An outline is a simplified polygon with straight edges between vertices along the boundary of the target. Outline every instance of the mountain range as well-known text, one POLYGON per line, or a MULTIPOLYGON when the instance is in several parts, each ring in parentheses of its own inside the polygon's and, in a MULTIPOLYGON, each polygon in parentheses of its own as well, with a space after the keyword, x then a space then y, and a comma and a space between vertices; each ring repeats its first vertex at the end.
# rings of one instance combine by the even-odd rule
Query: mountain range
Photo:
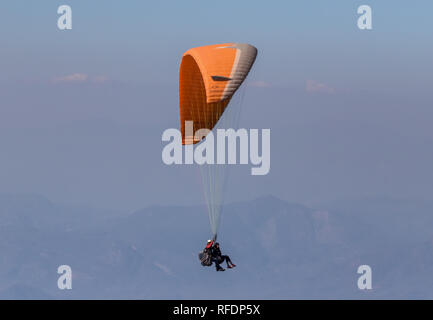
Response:
POLYGON ((289 202, 270 196, 225 205, 218 240, 224 253, 229 255, 238 267, 224 272, 216 272, 214 267, 201 267, 197 255, 204 246, 210 233, 205 206, 153 206, 127 213, 77 206, 56 204, 39 195, 11 195, 1 194, 0 199, 0 299, 433 299, 433 204, 425 201, 373 197, 360 199, 348 199, 321 204, 314 207, 289 202), (68 264, 72 269, 72 290, 58 290, 57 285, 57 267, 68 264), (369 290, 358 290, 358 266, 367 264, 372 268, 373 289, 369 290))

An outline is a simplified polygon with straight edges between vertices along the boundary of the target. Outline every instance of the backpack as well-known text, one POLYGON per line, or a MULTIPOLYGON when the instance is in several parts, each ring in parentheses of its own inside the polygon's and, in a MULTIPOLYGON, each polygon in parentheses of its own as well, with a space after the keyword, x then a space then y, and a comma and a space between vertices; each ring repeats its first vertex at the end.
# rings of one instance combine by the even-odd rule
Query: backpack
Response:
POLYGON ((212 258, 210 253, 208 249, 204 249, 198 256, 200 261, 203 266, 211 266, 212 264, 212 258))

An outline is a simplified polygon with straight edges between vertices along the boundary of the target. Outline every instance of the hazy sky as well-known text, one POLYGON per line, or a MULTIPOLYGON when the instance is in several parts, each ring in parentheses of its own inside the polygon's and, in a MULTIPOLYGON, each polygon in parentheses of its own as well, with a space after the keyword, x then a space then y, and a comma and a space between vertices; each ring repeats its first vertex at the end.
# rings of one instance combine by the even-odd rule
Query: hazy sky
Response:
POLYGON ((241 124, 244 128, 271 128, 271 172, 265 177, 250 176, 250 165, 234 170, 228 188, 228 201, 270 194, 292 201, 308 203, 347 197, 382 194, 398 197, 431 198, 433 191, 433 78, 433 2, 429 1, 162 1, 15 1, 0 2, 0 193, 39 193, 56 202, 85 203, 107 208, 134 209, 150 204, 189 204, 203 201, 198 168, 182 166, 168 167, 161 162, 161 135, 165 129, 179 126, 178 77, 180 58, 187 49, 196 46, 227 42, 246 42, 258 47, 259 53, 246 87, 241 124), (57 30, 57 6, 68 3, 72 7, 73 29, 68 31, 57 30), (373 31, 357 29, 357 6, 371 4, 373 12, 373 31))

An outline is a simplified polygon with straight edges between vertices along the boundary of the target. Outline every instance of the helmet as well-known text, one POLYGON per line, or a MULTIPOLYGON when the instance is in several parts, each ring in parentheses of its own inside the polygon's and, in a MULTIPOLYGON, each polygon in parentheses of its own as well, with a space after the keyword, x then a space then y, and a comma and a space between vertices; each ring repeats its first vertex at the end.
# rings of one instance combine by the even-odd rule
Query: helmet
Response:
POLYGON ((213 241, 209 239, 207 242, 208 243, 209 243, 213 241))

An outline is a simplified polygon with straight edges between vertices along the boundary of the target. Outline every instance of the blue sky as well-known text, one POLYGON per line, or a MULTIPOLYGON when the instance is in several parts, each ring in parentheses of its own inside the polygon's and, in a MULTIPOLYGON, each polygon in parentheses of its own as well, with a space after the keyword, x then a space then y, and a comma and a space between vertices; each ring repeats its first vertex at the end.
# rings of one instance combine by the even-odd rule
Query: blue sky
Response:
POLYGON ((222 42, 247 42, 257 46, 259 54, 248 81, 241 123, 245 128, 271 128, 271 173, 264 177, 250 177, 248 167, 234 169, 228 197, 228 202, 270 193, 287 200, 311 203, 353 196, 384 194, 393 196, 430 198, 433 190, 433 136, 432 115, 433 29, 431 1, 269 1, 166 1, 162 2, 126 1, 75 1, 3 1, 0 5, 0 193, 38 193, 58 202, 89 203, 95 206, 132 209, 154 203, 195 203, 202 199, 197 169, 187 167, 166 167, 161 160, 161 135, 164 129, 179 126, 177 87, 179 63, 182 53, 191 47, 222 42), (357 6, 371 4, 373 12, 373 31, 360 31, 356 26, 357 6), (57 30, 57 6, 68 3, 73 9, 73 31, 57 30))
POLYGON ((73 9, 73 31, 61 32, 56 27, 58 5, 66 3, 61 1, 45 1, 41 2, 15 1, 2 2, 1 8, 4 15, 1 20, 3 48, 2 56, 7 72, 2 72, 2 80, 32 75, 43 79, 56 72, 76 72, 82 67, 83 71, 107 74, 116 79, 144 84, 163 83, 175 84, 178 60, 173 59, 190 47, 227 41, 252 42, 261 50, 261 59, 266 67, 257 68, 261 77, 280 85, 290 84, 302 77, 314 76, 325 77, 339 85, 359 85, 361 81, 373 88, 382 80, 401 85, 391 74, 377 79, 380 71, 395 72, 400 71, 412 72, 431 67, 424 63, 432 53, 431 37, 433 33, 429 11, 433 6, 429 1, 421 1, 409 6, 407 1, 383 1, 372 3, 374 31, 362 32, 356 28, 356 8, 365 1, 274 1, 267 3, 260 1, 219 1, 215 2, 191 1, 152 2, 134 1, 75 1, 69 3, 73 9), (153 77, 143 77, 143 72, 151 72, 153 77))

